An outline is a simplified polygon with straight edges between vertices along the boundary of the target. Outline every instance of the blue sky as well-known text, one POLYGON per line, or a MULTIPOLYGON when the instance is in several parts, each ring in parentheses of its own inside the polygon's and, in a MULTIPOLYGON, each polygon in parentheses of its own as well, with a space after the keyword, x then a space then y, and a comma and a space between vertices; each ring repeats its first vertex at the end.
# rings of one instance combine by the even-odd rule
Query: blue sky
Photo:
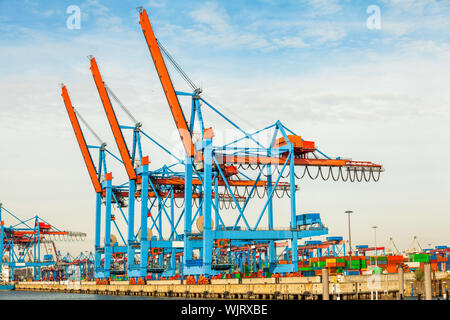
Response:
POLYGON ((0 38, 3 43, 29 43, 42 41, 41 37, 65 43, 96 35, 117 38, 140 33, 135 7, 142 5, 148 9, 157 33, 174 52, 182 51, 186 57, 185 66, 194 63, 193 54, 200 60, 206 59, 224 67, 220 71, 229 70, 230 64, 245 61, 245 72, 256 72, 269 64, 274 69, 276 65, 285 73, 316 71, 331 64, 344 64, 357 60, 361 62, 368 61, 383 53, 390 54, 407 50, 409 45, 423 41, 433 41, 434 46, 448 41, 449 33, 443 32, 449 24, 450 3, 443 1, 410 1, 406 0, 380 1, 297 0, 293 1, 198 1, 194 2, 157 0, 147 1, 34 1, 0 1, 0 38), (367 7, 375 4, 381 9, 382 21, 382 30, 369 30, 365 24, 369 15, 366 11, 367 7), (69 15, 66 10, 69 5, 79 5, 82 15, 80 30, 68 30, 65 23, 69 15))
MULTIPOLYGON (((72 99, 83 115, 110 145, 114 145, 101 109, 89 69, 87 55, 95 55, 106 82, 144 124, 169 145, 179 143, 171 128, 172 121, 138 22, 137 5, 146 7, 157 36, 184 69, 224 111, 244 127, 257 129, 279 120, 307 139, 314 140, 322 151, 330 155, 383 163, 387 169, 383 179, 377 184, 347 184, 304 182, 300 194, 298 211, 320 211, 333 235, 347 235, 346 222, 342 213, 350 208, 361 213, 354 218, 352 237, 356 242, 371 244, 371 225, 378 225, 379 239, 393 237, 399 247, 408 248, 414 234, 433 245, 449 244, 450 206, 450 185, 445 176, 450 155, 445 147, 448 143, 450 56, 450 2, 429 0, 353 1, 340 0, 252 1, 171 1, 164 0, 120 1, 93 0, 81 1, 0 1, 0 145, 2 149, 0 179, 0 200, 10 209, 22 212, 25 217, 39 212, 48 221, 92 234, 92 226, 85 223, 93 220, 94 196, 61 101, 58 84, 63 82, 68 86, 72 99), (66 27, 67 9, 72 4, 81 8, 81 29, 72 31, 66 27), (379 6, 381 15, 381 29, 372 31, 366 27, 369 5, 379 6)), ((185 89, 185 84, 175 77, 176 88, 185 89)))

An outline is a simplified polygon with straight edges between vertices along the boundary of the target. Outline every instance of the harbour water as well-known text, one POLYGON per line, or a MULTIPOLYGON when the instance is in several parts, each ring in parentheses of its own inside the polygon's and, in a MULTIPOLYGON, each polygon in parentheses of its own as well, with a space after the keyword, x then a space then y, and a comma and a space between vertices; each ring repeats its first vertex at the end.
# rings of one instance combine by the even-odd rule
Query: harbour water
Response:
POLYGON ((108 295, 86 294, 68 293, 46 292, 24 291, 20 291, 13 290, 9 291, 0 291, 0 300, 161 300, 165 298, 150 297, 142 296, 118 296, 108 295))

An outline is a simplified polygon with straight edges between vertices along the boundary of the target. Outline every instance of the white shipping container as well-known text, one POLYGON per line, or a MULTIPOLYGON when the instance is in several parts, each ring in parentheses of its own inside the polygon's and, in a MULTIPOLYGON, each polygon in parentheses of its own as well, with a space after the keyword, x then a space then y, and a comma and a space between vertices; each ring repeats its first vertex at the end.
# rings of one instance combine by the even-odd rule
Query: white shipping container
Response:
POLYGON ((420 266, 420 262, 405 262, 406 265, 411 268, 419 268, 420 266))

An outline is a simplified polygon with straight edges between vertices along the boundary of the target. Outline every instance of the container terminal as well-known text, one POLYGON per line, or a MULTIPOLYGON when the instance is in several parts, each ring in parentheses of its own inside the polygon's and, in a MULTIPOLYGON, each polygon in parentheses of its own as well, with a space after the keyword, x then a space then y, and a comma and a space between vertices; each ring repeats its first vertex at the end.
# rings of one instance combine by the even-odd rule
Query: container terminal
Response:
POLYGON ((329 231, 319 213, 297 213, 298 182, 302 179, 364 183, 377 183, 385 170, 381 164, 342 157, 332 157, 318 149, 315 141, 307 140, 280 121, 249 133, 205 98, 201 88, 194 83, 156 37, 145 8, 138 8, 140 25, 143 35, 143 50, 147 49, 153 62, 173 119, 167 119, 167 126, 175 125, 185 154, 181 158, 171 152, 172 146, 164 145, 142 128, 141 124, 103 80, 99 65, 95 56, 88 56, 93 80, 119 153, 114 154, 73 106, 67 84, 61 84, 61 96, 91 181, 96 200, 92 216, 95 223, 95 246, 90 254, 82 253, 75 257, 69 254, 63 255, 56 249, 55 242, 59 239, 83 240, 85 233, 59 230, 39 217, 23 220, 0 204, 2 288, 6 289, 182 297, 285 299, 342 299, 377 298, 399 298, 424 292, 428 299, 431 294, 448 297, 447 286, 450 248, 444 245, 402 253, 377 246, 358 245, 354 247, 339 236, 328 236, 329 231), (223 144, 215 140, 215 130, 210 124, 219 120, 232 127, 238 138, 223 144), (155 168, 151 162, 152 154, 143 154, 144 143, 166 155, 166 164, 155 168), (175 89, 168 66, 177 72, 192 90, 180 91, 175 89), (108 170, 111 162, 118 162, 127 177, 125 181, 114 178, 114 172, 108 170), (98 138, 98 144, 90 144, 86 141, 83 128, 98 138), (289 217, 289 224, 283 227, 273 226, 280 216, 289 217), (128 115, 128 124, 117 118, 115 108, 119 108, 128 115), (17 219, 17 224, 6 226, 3 220, 5 214, 17 219), (189 100, 190 114, 181 105, 181 98, 189 100), (277 208, 274 197, 282 199, 285 208, 277 208), (320 236, 327 236, 325 241, 311 239, 320 236), (374 285, 369 282, 372 276, 377 276, 374 285))

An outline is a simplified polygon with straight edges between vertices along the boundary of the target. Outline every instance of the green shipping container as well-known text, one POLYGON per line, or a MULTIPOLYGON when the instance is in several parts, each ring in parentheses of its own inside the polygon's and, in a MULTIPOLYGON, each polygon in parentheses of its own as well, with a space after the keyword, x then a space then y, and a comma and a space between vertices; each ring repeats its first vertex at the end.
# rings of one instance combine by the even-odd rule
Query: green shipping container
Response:
POLYGON ((413 262, 428 262, 429 260, 429 255, 427 254, 415 254, 413 257, 413 262))
POLYGON ((312 267, 302 267, 298 269, 301 271, 312 271, 313 270, 312 267))
POLYGON ((353 259, 350 265, 350 261, 346 261, 345 268, 350 269, 359 269, 360 267, 360 261, 358 260, 355 261, 353 259))

